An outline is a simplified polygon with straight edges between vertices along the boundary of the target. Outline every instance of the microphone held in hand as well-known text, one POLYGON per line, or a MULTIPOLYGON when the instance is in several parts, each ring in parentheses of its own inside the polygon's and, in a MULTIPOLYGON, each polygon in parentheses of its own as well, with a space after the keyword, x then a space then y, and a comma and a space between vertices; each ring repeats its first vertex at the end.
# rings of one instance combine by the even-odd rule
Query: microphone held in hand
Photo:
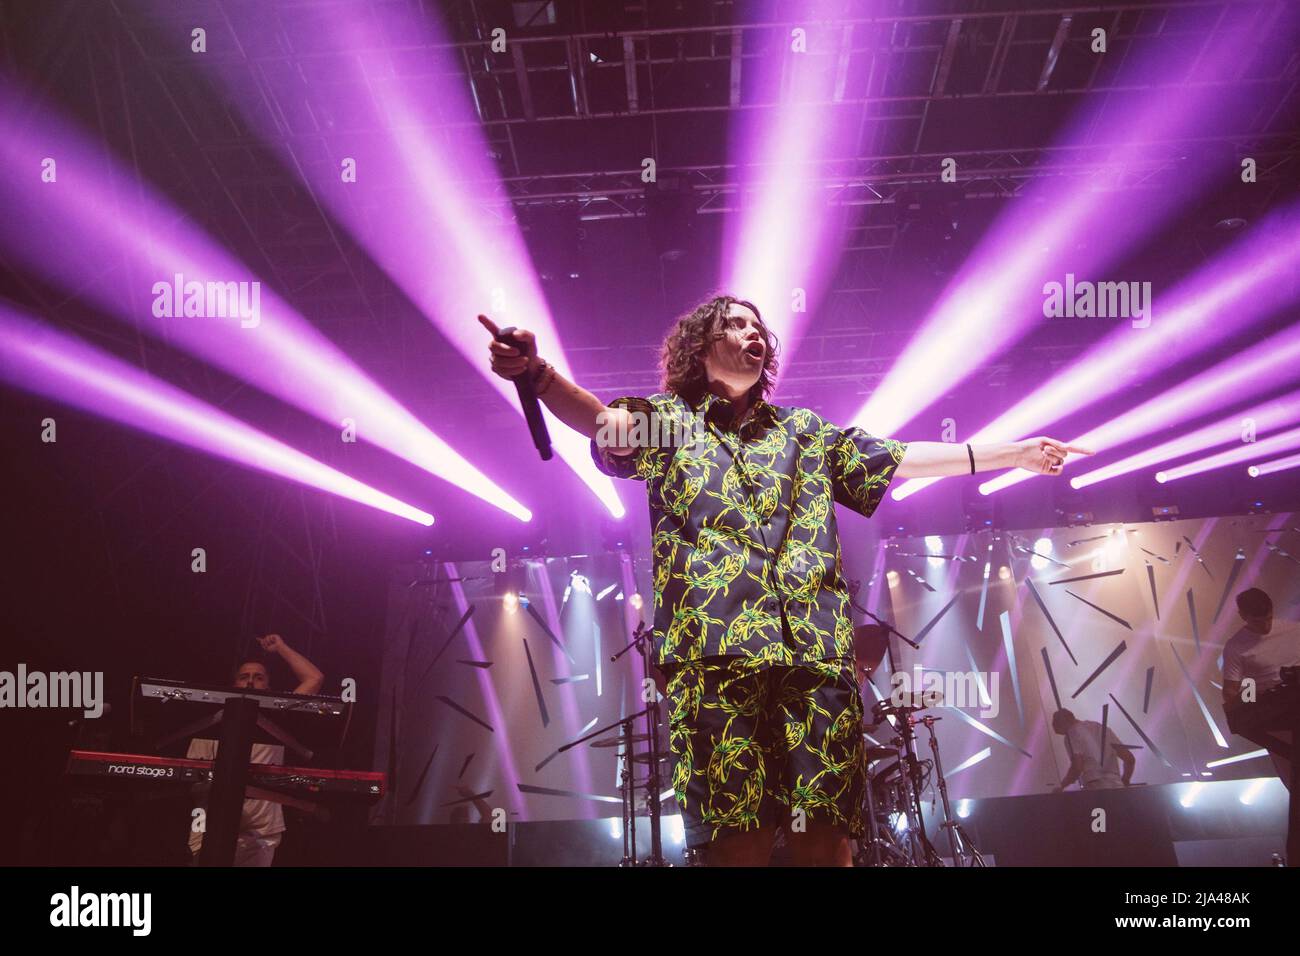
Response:
MULTIPOLYGON (((542 460, 550 460, 553 456, 549 434, 533 384, 529 368, 526 366, 524 371, 511 379, 515 384, 523 412, 532 438, 542 460)), ((521 354, 530 359, 532 350, 514 337, 515 326, 500 329, 493 337, 499 342, 519 350, 521 354)))

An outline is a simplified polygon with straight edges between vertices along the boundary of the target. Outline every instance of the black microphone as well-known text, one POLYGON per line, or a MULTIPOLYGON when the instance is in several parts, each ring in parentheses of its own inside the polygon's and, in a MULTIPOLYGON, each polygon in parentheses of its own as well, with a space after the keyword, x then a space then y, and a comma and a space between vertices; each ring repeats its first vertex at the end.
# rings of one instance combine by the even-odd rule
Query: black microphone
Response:
MULTIPOLYGON (((549 434, 527 365, 521 374, 512 378, 515 385, 525 418, 535 446, 544 462, 553 458, 549 434)), ((515 327, 511 326, 500 330, 494 337, 498 341, 515 348, 525 357, 531 359, 533 353, 514 337, 515 327)))

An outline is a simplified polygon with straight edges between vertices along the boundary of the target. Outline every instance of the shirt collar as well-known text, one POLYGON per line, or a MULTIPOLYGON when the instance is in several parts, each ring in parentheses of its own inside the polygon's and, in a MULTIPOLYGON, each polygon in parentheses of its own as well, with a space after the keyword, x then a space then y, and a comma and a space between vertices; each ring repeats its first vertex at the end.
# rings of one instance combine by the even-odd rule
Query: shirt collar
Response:
MULTIPOLYGON (((703 395, 693 406, 694 410, 704 418, 722 425, 729 425, 733 414, 733 402, 710 391, 705 391, 703 395)), ((749 419, 750 423, 766 418, 770 422, 774 417, 774 407, 761 398, 753 404, 753 411, 749 419)))

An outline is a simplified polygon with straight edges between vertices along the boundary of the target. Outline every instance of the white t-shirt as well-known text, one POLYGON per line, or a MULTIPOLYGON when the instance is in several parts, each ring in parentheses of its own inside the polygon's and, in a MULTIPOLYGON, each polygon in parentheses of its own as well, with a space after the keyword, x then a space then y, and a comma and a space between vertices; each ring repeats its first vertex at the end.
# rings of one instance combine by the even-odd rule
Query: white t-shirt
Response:
MULTIPOLYGON (((241 833, 252 833, 263 837, 281 833, 286 829, 281 804, 262 799, 244 799, 240 828, 241 833)), ((284 746, 254 742, 251 749, 251 763, 274 765, 284 765, 284 746)), ((219 744, 213 740, 198 738, 191 740, 187 754, 188 759, 215 760, 219 744)), ((191 831, 189 839, 191 851, 197 853, 202 844, 203 834, 191 831)))
POLYGON ((1270 633, 1262 635, 1243 627, 1226 642, 1223 653, 1223 680, 1227 682, 1254 678, 1258 693, 1268 690, 1280 684, 1280 670, 1282 666, 1300 665, 1300 626, 1294 622, 1274 620, 1270 633))
POLYGON ((1118 752, 1119 740, 1110 728, 1106 727, 1106 743, 1105 764, 1101 762, 1101 724, 1094 721, 1077 720, 1065 734, 1072 754, 1082 768, 1079 778, 1082 784, 1087 785, 1105 777, 1121 779, 1118 752))

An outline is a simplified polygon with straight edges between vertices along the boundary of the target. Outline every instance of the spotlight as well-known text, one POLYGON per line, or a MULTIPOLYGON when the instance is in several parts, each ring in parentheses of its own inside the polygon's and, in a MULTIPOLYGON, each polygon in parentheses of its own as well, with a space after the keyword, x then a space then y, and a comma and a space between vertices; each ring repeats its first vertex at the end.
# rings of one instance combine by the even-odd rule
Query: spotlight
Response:
POLYGON ((1180 512, 1177 505, 1162 505, 1152 507, 1151 511, 1155 521, 1173 521, 1179 518, 1180 512))
POLYGON ((972 809, 972 801, 968 799, 962 799, 958 801, 957 812, 958 817, 964 819, 970 816, 972 809))
POLYGON ((1244 792, 1238 797, 1241 804, 1248 806, 1252 805, 1268 781, 1267 778, 1260 778, 1251 782, 1244 792))
POLYGON ((629 600, 629 603, 631 607, 637 610, 641 609, 643 605, 643 599, 639 592, 632 594, 629 600))
POLYGON ((892 588, 898 585, 900 577, 897 571, 892 569, 887 572, 886 577, 888 586, 892 588))
POLYGON ((1252 477, 1258 477, 1293 468, 1300 467, 1300 455, 1293 455, 1250 466, 1248 470, 1252 477))
POLYGON ((1207 786, 1204 782, 1196 782, 1187 785, 1187 786, 1179 800, 1180 805, 1185 808, 1191 808, 1200 792, 1207 786))
POLYGON ((998 576, 1002 581, 1008 580, 1011 576, 1011 572, 1008 566, 1003 565, 999 567, 998 576))
POLYGON ((1226 466, 1242 463, 1258 456, 1270 454, 1277 451, 1292 451, 1300 447, 1300 428, 1291 428, 1284 432, 1278 433, 1252 443, 1241 443, 1226 450, 1195 461, 1179 465, 1157 475, 1157 479, 1171 481, 1203 473, 1226 466))

